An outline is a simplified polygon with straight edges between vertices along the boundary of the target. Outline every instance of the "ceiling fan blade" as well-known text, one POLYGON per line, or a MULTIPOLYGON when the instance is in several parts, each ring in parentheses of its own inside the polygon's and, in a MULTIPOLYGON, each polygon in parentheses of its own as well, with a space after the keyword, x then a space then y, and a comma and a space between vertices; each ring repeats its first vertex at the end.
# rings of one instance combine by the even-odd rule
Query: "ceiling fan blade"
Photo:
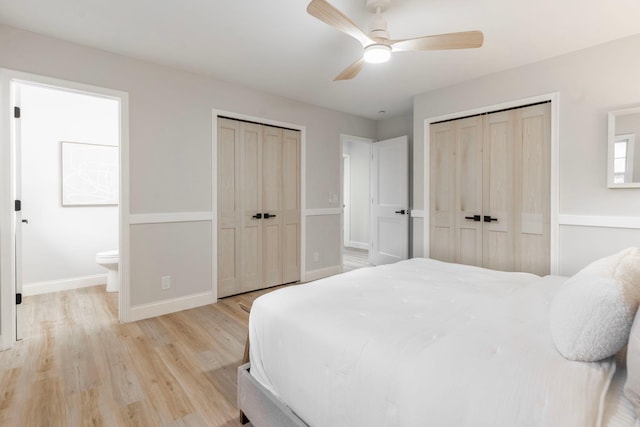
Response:
POLYGON ((391 40, 390 43, 394 51, 436 50, 458 49, 477 48, 482 46, 484 37, 482 31, 468 31, 466 32, 461 32, 435 35, 403 40, 391 40))
POLYGON ((357 61, 350 65, 337 76, 334 79, 334 81, 342 80, 346 80, 353 79, 362 69, 365 63, 364 58, 357 59, 357 61))
POLYGON ((352 21, 341 12, 325 0, 312 0, 307 7, 307 12, 311 15, 323 22, 353 37, 359 41, 364 45, 372 43, 367 35, 352 21))

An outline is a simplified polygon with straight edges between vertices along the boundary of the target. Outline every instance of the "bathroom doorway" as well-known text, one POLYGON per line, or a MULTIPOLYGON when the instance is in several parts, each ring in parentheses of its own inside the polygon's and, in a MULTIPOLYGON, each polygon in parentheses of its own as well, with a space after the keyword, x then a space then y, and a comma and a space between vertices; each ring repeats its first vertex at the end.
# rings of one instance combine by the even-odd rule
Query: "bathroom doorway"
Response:
POLYGON ((372 140, 352 136, 342 135, 342 163, 343 237, 342 254, 343 268, 345 272, 364 267, 369 266, 370 230, 370 178, 371 148, 372 140))
MULTIPOLYGON (((10 86, 14 106, 13 141, 13 177, 15 200, 15 289, 25 304, 43 304, 42 313, 52 298, 70 300, 63 310, 73 311, 76 304, 90 299, 78 297, 87 293, 106 300, 110 308, 102 313, 108 322, 117 322, 119 317, 119 290, 118 257, 121 233, 120 194, 121 100, 115 97, 64 87, 23 80, 12 80, 10 86)), ((29 330, 23 329, 22 304, 16 304, 15 333, 16 341, 29 336, 29 330)), ((60 314, 50 313, 54 318, 60 314)))

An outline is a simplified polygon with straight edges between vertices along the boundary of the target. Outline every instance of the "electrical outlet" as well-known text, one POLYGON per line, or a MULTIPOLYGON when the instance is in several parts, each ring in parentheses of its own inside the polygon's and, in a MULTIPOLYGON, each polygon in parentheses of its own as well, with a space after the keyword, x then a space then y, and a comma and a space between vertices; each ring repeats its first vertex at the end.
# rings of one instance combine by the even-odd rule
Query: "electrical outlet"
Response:
POLYGON ((319 262, 320 256, 319 252, 314 252, 313 254, 313 258, 314 262, 319 262))
POLYGON ((161 288, 162 290, 166 290, 170 289, 171 285, 171 277, 169 276, 162 276, 161 279, 161 288))

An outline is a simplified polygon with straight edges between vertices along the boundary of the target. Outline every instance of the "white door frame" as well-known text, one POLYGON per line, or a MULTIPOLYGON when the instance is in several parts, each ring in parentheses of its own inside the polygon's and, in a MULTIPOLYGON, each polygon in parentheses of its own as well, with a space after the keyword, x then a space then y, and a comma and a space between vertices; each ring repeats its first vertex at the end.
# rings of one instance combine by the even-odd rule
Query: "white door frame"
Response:
MULTIPOLYGON (((369 144, 370 168, 371 166, 371 144, 375 144, 376 140, 369 138, 355 136, 347 134, 340 134, 340 162, 339 160, 340 168, 340 202, 342 206, 344 203, 344 174, 342 158, 344 154, 344 146, 346 142, 355 142, 369 144)), ((345 226, 345 220, 344 209, 340 209, 340 214, 341 230, 343 230, 345 226)), ((344 255, 342 249, 340 252, 340 271, 344 271, 344 255)), ((369 255, 370 257, 371 239, 369 239, 369 255)), ((371 195, 371 188, 369 191, 369 199, 371 195)), ((339 246, 342 248, 343 245, 339 246)))
POLYGON ((415 217, 423 216, 423 256, 429 258, 430 220, 429 216, 430 208, 430 174, 429 170, 430 158, 430 125, 435 122, 454 119, 491 112, 504 109, 515 108, 546 101, 551 101, 551 131, 550 210, 550 272, 553 276, 558 274, 559 262, 559 91, 540 95, 477 108, 424 119, 423 176, 424 211, 411 215, 415 217))
POLYGON ((223 117, 278 127, 291 129, 300 131, 300 225, 300 282, 306 282, 306 217, 305 212, 306 200, 305 196, 306 178, 306 126, 300 125, 232 112, 223 110, 212 109, 212 205, 211 209, 212 213, 212 278, 214 295, 217 299, 217 229, 218 222, 217 211, 217 164, 218 128, 217 123, 219 117, 223 117))
POLYGON ((119 294, 119 321, 124 322, 128 321, 130 308, 129 297, 130 293, 129 284, 129 152, 128 94, 126 92, 28 73, 5 69, 0 69, 0 129, 4 129, 0 134, 0 309, 1 313, 0 324, 0 351, 12 347, 15 341, 16 312, 15 305, 15 250, 14 246, 15 226, 14 220, 15 180, 15 169, 14 160, 15 150, 13 134, 15 122, 13 115, 14 101, 12 91, 13 82, 44 86, 66 91, 113 99, 119 102, 120 114, 119 168, 120 172, 119 217, 119 271, 121 288, 119 294))

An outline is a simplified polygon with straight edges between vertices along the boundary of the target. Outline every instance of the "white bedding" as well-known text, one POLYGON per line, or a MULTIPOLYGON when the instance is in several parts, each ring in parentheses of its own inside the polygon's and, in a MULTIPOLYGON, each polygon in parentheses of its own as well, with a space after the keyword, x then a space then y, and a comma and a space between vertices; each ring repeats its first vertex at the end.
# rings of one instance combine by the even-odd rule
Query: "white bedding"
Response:
POLYGON ((424 259, 412 259, 397 264, 358 270, 305 285, 290 287, 264 295, 254 302, 250 315, 251 374, 311 426, 453 426, 460 427, 543 426, 582 427, 601 425, 605 396, 616 367, 612 359, 597 363, 572 362, 565 359, 555 349, 549 332, 548 307, 554 293, 565 278, 537 276, 523 273, 506 273, 424 259))

